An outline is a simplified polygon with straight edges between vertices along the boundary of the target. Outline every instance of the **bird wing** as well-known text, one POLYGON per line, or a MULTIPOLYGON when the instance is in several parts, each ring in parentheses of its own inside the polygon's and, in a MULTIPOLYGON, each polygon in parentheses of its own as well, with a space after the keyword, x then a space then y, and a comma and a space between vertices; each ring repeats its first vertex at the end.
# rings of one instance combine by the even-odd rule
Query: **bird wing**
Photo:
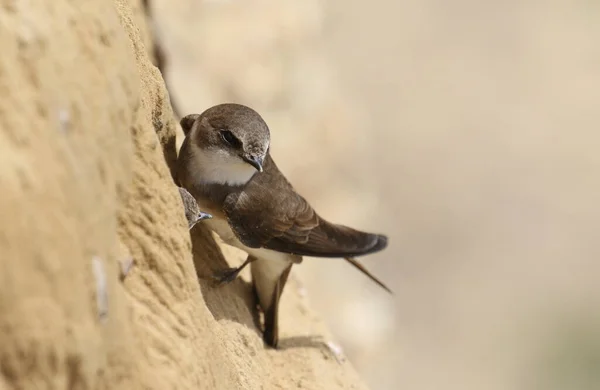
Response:
POLYGON ((256 174, 241 191, 230 194, 225 200, 224 210, 233 231, 243 244, 249 247, 260 247, 293 254, 320 257, 346 257, 363 255, 384 249, 387 245, 387 238, 381 235, 366 233, 345 226, 333 224, 321 218, 304 198, 297 193, 281 173, 269 155, 265 161, 263 173, 256 174))

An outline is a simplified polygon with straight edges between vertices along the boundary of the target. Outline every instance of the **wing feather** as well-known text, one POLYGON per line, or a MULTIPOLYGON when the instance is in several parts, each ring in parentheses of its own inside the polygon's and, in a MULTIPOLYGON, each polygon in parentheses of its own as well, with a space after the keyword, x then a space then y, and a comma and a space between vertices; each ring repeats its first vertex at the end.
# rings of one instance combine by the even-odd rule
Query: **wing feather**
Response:
POLYGON ((321 218, 304 198, 298 194, 277 168, 271 157, 266 157, 263 174, 256 174, 242 190, 228 196, 224 205, 224 211, 234 232, 243 244, 253 248, 262 247, 273 250, 301 255, 320 257, 341 257, 358 256, 382 250, 387 246, 387 238, 381 235, 366 233, 345 226, 333 224, 321 218))

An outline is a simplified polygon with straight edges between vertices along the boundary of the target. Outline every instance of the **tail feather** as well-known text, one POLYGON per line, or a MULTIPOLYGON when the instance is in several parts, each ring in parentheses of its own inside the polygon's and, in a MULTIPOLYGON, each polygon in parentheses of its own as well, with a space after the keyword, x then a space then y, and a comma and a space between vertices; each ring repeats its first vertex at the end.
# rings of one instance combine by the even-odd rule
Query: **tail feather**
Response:
MULTIPOLYGON (((321 232, 322 236, 321 241, 321 245, 314 245, 310 246, 306 245, 294 252, 296 254, 314 257, 355 257, 362 256, 378 252, 384 250, 388 244, 388 238, 384 235, 368 233, 355 230, 344 226, 331 224, 323 226, 321 232)), ((313 241, 317 241, 316 237, 312 236, 313 241)))
POLYGON ((391 294, 393 294, 392 290, 388 288, 385 284, 372 274, 360 263, 355 259, 351 257, 345 257, 346 262, 347 261, 376 283, 391 294))

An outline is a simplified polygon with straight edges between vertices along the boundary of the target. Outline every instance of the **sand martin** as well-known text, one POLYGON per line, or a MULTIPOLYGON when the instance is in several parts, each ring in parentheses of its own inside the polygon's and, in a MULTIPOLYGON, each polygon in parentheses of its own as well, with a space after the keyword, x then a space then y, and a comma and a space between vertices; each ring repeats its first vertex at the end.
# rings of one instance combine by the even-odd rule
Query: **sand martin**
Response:
POLYGON ((264 340, 269 346, 276 347, 278 342, 278 307, 280 297, 293 264, 302 262, 302 256, 337 258, 344 258, 385 289, 390 291, 384 284, 366 270, 354 257, 373 253, 384 249, 387 245, 387 236, 363 232, 344 226, 331 223, 320 217, 303 197, 299 195, 278 168, 270 155, 270 132, 268 126, 258 113, 249 107, 237 104, 221 104, 210 108, 202 113, 185 116, 181 121, 185 137, 178 157, 177 174, 179 184, 192 194, 201 208, 213 216, 203 222, 225 242, 248 253, 248 258, 240 267, 223 270, 216 275, 221 282, 233 281, 246 265, 251 264, 251 274, 259 304, 264 314, 264 340))

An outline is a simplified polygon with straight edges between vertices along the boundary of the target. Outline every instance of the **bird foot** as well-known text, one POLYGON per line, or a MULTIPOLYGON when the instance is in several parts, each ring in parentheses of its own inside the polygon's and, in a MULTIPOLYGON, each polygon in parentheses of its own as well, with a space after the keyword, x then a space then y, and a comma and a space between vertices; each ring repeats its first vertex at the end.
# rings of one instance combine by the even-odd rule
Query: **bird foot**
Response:
POLYGON ((230 283, 236 279, 241 269, 237 268, 227 268, 225 269, 219 270, 215 272, 212 276, 212 277, 219 285, 226 284, 230 283))

